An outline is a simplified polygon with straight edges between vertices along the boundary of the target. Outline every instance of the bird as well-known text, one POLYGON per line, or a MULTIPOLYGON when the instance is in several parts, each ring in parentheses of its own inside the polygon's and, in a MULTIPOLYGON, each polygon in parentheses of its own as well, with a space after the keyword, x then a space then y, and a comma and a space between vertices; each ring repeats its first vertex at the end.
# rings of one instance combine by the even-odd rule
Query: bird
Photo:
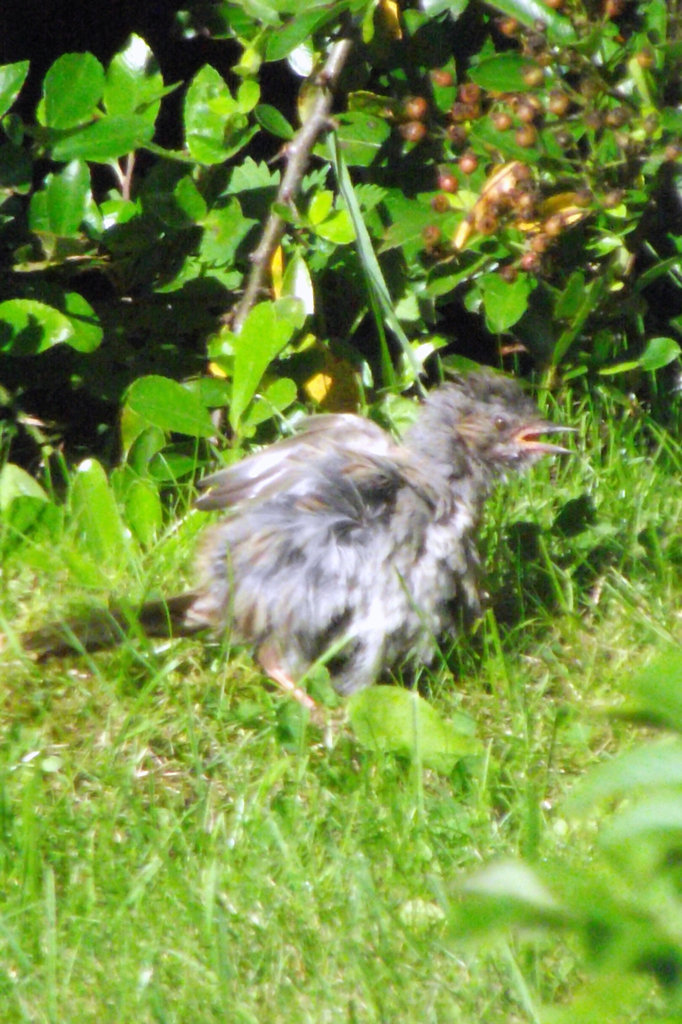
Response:
MULTIPOLYGON (((413 424, 399 441, 367 417, 349 413, 323 413, 307 417, 297 432, 205 477, 195 506, 204 511, 220 510, 223 518, 206 529, 197 558, 198 585, 190 592, 144 604, 137 615, 140 628, 150 636, 184 636, 206 631, 251 646, 265 674, 311 710, 317 706, 299 682, 320 658, 326 665, 333 688, 343 697, 374 684, 385 673, 432 661, 442 634, 456 634, 482 614, 482 587, 478 537, 484 502, 495 484, 545 456, 568 451, 542 437, 568 428, 543 419, 516 379, 481 368, 435 387, 421 404, 413 424)), ((24 647, 42 656, 64 653, 78 645, 92 650, 115 644, 129 617, 115 612, 72 624, 57 637, 54 625, 24 636, 24 647)))

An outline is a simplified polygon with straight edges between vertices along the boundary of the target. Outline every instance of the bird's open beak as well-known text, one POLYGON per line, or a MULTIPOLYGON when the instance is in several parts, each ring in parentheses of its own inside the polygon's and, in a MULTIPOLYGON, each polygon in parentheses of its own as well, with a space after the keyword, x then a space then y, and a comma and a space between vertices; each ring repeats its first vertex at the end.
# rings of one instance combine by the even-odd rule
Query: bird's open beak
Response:
POLYGON ((574 432, 575 428, 563 426, 549 421, 540 420, 521 427, 514 436, 515 443, 524 451, 540 454, 555 454, 570 453, 570 449, 548 442, 540 440, 542 436, 549 433, 568 432, 574 432))

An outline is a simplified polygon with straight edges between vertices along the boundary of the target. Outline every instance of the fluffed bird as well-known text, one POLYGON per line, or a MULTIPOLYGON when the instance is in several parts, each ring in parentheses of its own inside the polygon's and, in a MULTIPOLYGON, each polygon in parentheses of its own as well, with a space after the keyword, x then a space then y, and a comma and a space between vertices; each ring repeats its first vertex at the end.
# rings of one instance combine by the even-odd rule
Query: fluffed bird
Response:
MULTIPOLYGON (((315 706, 297 682, 324 654, 333 687, 343 696, 373 684, 384 671, 431 660, 439 636, 475 619, 481 612, 480 563, 477 540, 483 503, 495 482, 542 456, 567 451, 541 436, 566 429, 541 418, 533 402, 513 379, 482 371, 439 386, 422 403, 415 421, 399 443, 369 419, 350 414, 321 414, 306 419, 297 435, 277 442, 202 480, 198 509, 225 511, 224 518, 207 530, 198 557, 199 586, 192 592, 141 607, 139 625, 150 636, 188 635, 204 630, 252 645, 265 673, 309 707, 315 706)), ((53 626, 25 635, 24 646, 40 655, 62 653, 79 645, 92 649, 116 644, 125 617, 115 614, 72 624, 58 641, 53 626)))

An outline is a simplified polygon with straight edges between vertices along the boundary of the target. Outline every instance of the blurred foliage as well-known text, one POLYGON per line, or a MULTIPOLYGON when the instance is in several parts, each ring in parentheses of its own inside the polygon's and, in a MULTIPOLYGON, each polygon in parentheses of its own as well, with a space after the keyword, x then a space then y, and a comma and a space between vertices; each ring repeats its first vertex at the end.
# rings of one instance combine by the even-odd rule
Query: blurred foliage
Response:
POLYGON ((539 1020, 555 1023, 581 1021, 678 1021, 682 1003, 682 879, 679 871, 682 842, 682 655, 678 648, 666 648, 630 682, 629 700, 618 713, 669 733, 633 747, 589 771, 569 797, 560 820, 572 842, 566 842, 566 858, 546 860, 532 868, 512 860, 491 864, 465 883, 456 906, 450 908, 452 928, 459 937, 479 937, 512 926, 578 933, 582 941, 588 971, 583 987, 568 1006, 539 1012, 539 1020), (592 832, 597 814, 602 817, 607 816, 599 827, 597 848, 587 862, 584 858, 586 830, 592 832))

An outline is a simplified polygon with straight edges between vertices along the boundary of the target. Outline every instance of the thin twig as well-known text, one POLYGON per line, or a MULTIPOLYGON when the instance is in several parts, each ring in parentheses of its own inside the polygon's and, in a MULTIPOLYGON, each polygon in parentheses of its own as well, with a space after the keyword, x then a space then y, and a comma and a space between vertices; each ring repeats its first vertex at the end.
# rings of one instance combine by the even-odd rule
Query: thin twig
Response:
MULTIPOLYGON (((317 76, 317 93, 304 123, 286 149, 286 166, 275 201, 279 205, 290 205, 297 194, 308 165, 313 148, 320 134, 328 128, 333 98, 333 91, 352 46, 352 40, 344 38, 333 44, 323 67, 317 76)), ((251 256, 252 265, 243 294, 237 305, 231 318, 231 326, 235 334, 239 332, 250 310, 264 289, 273 256, 284 233, 286 222, 274 209, 269 217, 258 245, 251 256)))

